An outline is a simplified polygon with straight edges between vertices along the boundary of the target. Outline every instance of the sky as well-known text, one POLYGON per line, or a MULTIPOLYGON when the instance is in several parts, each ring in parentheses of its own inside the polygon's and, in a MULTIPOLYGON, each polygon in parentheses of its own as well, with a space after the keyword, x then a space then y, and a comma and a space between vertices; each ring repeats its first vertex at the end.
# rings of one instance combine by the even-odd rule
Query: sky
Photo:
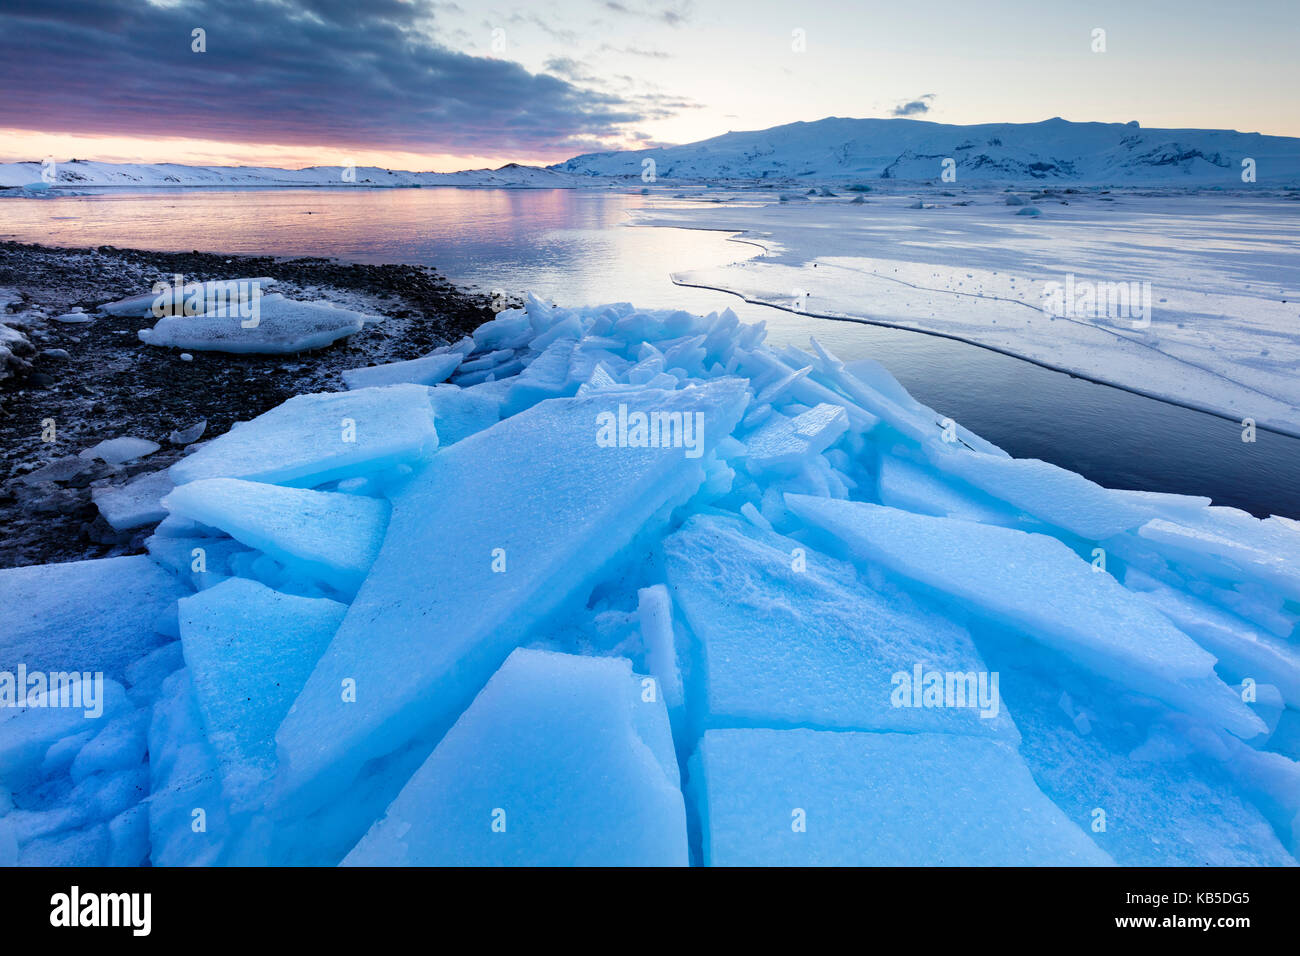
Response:
POLYGON ((351 164, 440 171, 519 163, 548 164, 585 152, 697 141, 723 133, 833 116, 908 117, 947 123, 1034 122, 1056 116, 1078 121, 1139 122, 1145 127, 1224 128, 1300 137, 1300 0, 1091 0, 878 3, 865 0, 560 0, 528 3, 406 0, 2 0, 0 21, 0 161, 57 159, 295 167, 351 164))

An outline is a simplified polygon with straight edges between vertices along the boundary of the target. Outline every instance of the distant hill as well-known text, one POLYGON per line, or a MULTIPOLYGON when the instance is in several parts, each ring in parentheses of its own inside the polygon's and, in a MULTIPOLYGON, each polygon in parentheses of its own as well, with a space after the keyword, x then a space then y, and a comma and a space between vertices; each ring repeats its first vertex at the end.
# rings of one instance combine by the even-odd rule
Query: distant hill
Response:
MULTIPOLYGON (((510 164, 495 170, 485 169, 446 173, 396 171, 373 167, 311 167, 299 170, 241 166, 190 166, 178 164, 127 164, 74 160, 54 164, 51 186, 59 190, 74 189, 80 186, 266 186, 277 187, 336 186, 403 187, 453 185, 520 187, 566 187, 575 185, 573 177, 550 169, 510 164)), ((38 162, 0 164, 0 187, 22 187, 42 183, 43 166, 38 162)))
POLYGON ((862 119, 828 118, 813 122, 798 122, 758 131, 732 132, 695 143, 671 147, 581 155, 549 168, 557 172, 598 177, 641 177, 646 159, 653 159, 657 179, 787 179, 804 177, 840 179, 939 179, 944 159, 952 159, 958 180, 1050 180, 1092 183, 1172 183, 1241 185, 1242 159, 1255 159, 1258 181, 1276 183, 1300 180, 1300 139, 1221 130, 1143 129, 1132 123, 1078 123, 1056 118, 1033 124, 990 124, 962 126, 905 119, 862 119))
MULTIPOLYGON (((448 173, 395 171, 374 167, 355 167, 346 179, 343 167, 276 168, 111 163, 77 160, 56 164, 51 185, 62 191, 84 186, 472 186, 551 188, 641 181, 649 159, 654 161, 655 182, 736 180, 782 182, 804 178, 823 180, 939 180, 945 161, 951 158, 957 182, 1042 180, 1116 184, 1170 184, 1242 186, 1242 160, 1254 159, 1258 183, 1300 183, 1300 139, 1232 131, 1143 129, 1133 124, 1077 123, 1057 118, 1038 123, 960 126, 905 119, 826 119, 746 132, 733 132, 691 144, 651 149, 585 154, 546 168, 511 163, 501 167, 448 173)), ((43 182, 40 162, 0 164, 0 187, 24 187, 43 182)))

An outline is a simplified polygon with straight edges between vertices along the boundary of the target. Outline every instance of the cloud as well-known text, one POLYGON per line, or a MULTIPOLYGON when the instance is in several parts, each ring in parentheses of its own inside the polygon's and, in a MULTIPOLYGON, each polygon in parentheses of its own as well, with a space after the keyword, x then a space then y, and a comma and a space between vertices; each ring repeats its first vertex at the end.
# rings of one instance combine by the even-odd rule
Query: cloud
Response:
POLYGON ((659 21, 674 27, 683 26, 689 21, 693 13, 693 3, 689 0, 681 2, 656 3, 638 2, 632 4, 624 3, 619 0, 604 0, 603 5, 609 11, 623 15, 639 17, 659 21))
POLYGON ((531 73, 510 60, 471 56, 440 44, 434 31, 438 5, 421 0, 187 0, 174 5, 138 0, 5 0, 0 19, 0 127, 116 136, 181 137, 232 142, 490 155, 511 153, 562 158, 579 146, 626 135, 627 129, 665 107, 580 86, 561 76, 531 73), (206 53, 191 52, 193 29, 206 31, 206 53))
POLYGON ((895 117, 907 117, 927 114, 932 107, 932 102, 937 96, 931 93, 901 104, 893 109, 891 115, 895 117))

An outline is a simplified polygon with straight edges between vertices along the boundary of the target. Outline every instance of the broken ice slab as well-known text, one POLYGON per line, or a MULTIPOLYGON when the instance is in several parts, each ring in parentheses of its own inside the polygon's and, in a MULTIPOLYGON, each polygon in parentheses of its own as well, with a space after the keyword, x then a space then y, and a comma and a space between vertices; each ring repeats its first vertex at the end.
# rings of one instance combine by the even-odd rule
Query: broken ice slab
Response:
POLYGON ((1174 521, 1157 518, 1142 526, 1137 534, 1167 558, 1200 573, 1232 582, 1249 581, 1259 582, 1279 595, 1300 603, 1300 522, 1276 516, 1261 520, 1232 508, 1210 508, 1197 518, 1174 521))
POLYGON ((342 376, 348 388, 353 390, 370 387, 399 384, 434 385, 445 381, 460 364, 462 357, 459 352, 440 353, 410 360, 369 367, 344 370, 342 376))
POLYGON ((562 338, 550 345, 520 373, 511 380, 513 384, 507 393, 501 412, 502 417, 510 416, 545 399, 574 394, 581 383, 570 374, 572 356, 577 343, 574 339, 562 338))
MULTIPOLYGON (((109 679, 99 680, 79 672, 60 676, 54 683, 18 688, 7 680, 0 681, 0 778, 6 791, 15 792, 39 781, 42 762, 49 749, 60 740, 89 731, 91 735, 104 729, 116 716, 131 709, 126 693, 118 682, 109 679), (25 705, 17 704, 20 697, 25 705)), ((31 677, 31 672, 20 670, 16 676, 31 677)))
POLYGON ((102 671, 107 678, 121 679, 126 667, 167 640, 157 629, 174 626, 174 606, 186 589, 145 555, 0 569, 0 670, 10 670, 21 662, 31 671, 102 671))
POLYGON ((167 471, 163 470, 143 475, 124 484, 97 487, 92 489, 92 500, 105 520, 115 531, 122 532, 159 522, 168 515, 160 500, 174 487, 167 471))
POLYGON ((967 631, 897 588, 871 587, 860 581, 851 567, 791 539, 752 528, 737 519, 696 515, 662 545, 669 588, 698 642, 700 657, 692 666, 692 682, 699 682, 705 712, 696 718, 702 726, 793 726, 999 735, 1019 739, 1011 718, 1000 703, 995 676, 990 675, 967 631), (953 694, 935 706, 923 706, 922 686, 911 687, 918 664, 923 674, 939 674, 941 695, 950 680, 953 694))
POLYGON ((276 280, 268 277, 260 277, 212 281, 203 283, 170 284, 159 290, 103 304, 98 310, 110 315, 140 317, 169 315, 176 311, 178 301, 182 308, 206 308, 209 302, 216 302, 219 295, 225 303, 238 303, 247 301, 254 295, 275 284, 276 280))
POLYGON ((193 481, 177 487, 162 501, 170 512, 221 530, 236 540, 271 557, 295 575, 324 584, 348 597, 356 592, 378 554, 389 516, 388 502, 363 496, 284 487, 237 479, 213 478, 193 481))
POLYGON ((1300 710, 1300 649, 1255 627, 1238 617, 1182 591, 1161 585, 1143 590, 1143 595, 1178 627, 1217 658, 1219 667, 1234 683, 1248 678, 1258 683, 1275 684, 1290 707, 1300 710))
POLYGON ((1264 725, 1214 673, 1214 659, 1143 599, 1088 563, 1054 537, 960 520, 919 515, 868 503, 840 501, 787 494, 786 507, 865 566, 879 565, 926 589, 930 593, 988 617, 1068 656, 1076 663, 1137 692, 1149 695, 1246 738, 1264 732, 1264 725))
POLYGON ((263 797, 259 789, 273 774, 275 762, 274 733, 346 613, 346 606, 328 599, 299 597, 280 593, 248 579, 232 578, 180 601, 178 611, 183 650, 208 738, 218 756, 226 794, 236 806, 263 797))
POLYGON ((170 467, 171 479, 178 485, 201 478, 230 477, 307 487, 419 461, 436 451, 438 440, 427 387, 404 384, 348 392, 298 395, 249 422, 241 423, 170 467))
POLYGON ((958 518, 990 524, 1014 525, 1020 522, 1015 509, 958 481, 946 480, 944 475, 907 459, 890 454, 881 454, 878 472, 878 489, 881 502, 887 506, 923 514, 958 518))
POLYGON ((174 347, 197 351, 218 351, 230 353, 283 354, 320 348, 359 331, 364 327, 364 316, 359 313, 322 304, 294 301, 273 294, 247 303, 237 309, 198 315, 171 315, 160 318, 153 328, 138 331, 139 339, 149 345, 174 347))
POLYGON ((1091 541, 1099 541, 1138 527, 1156 515, 1155 509, 1142 499, 1107 489, 1075 473, 1037 459, 1006 458, 972 451, 954 444, 932 444, 925 449, 931 465, 942 475, 954 477, 1049 524, 1057 526, 1091 541))
POLYGON ((667 714, 661 697, 645 694, 645 678, 634 674, 627 659, 583 657, 536 650, 516 649, 402 790, 385 815, 346 857, 345 865, 480 866, 685 866, 688 860, 685 810, 667 714))
POLYGON ((748 452, 745 465, 752 475, 792 475, 798 473, 811 463, 811 459, 820 454, 837 441, 849 429, 849 419, 843 406, 822 403, 792 418, 779 414, 772 415, 752 434, 744 439, 748 452))
POLYGON ((757 729, 719 729, 706 732, 691 763, 691 794, 698 802, 706 866, 985 866, 1110 865, 1112 859, 1042 793, 1014 747, 993 738, 927 733, 876 733, 757 729))
POLYGON ((637 618, 645 651, 646 666, 650 674, 657 680, 665 703, 671 712, 675 712, 684 705, 684 690, 673 621, 671 600, 666 587, 660 584, 638 590, 637 618))
POLYGON ((276 736, 281 748, 281 800, 316 806, 341 792, 367 761, 396 750, 415 737, 444 731, 516 646, 556 611, 588 595, 594 575, 635 540, 657 531, 671 509, 687 501, 705 481, 705 453, 734 428, 749 396, 743 381, 728 379, 672 392, 652 390, 609 396, 548 400, 440 452, 396 498, 384 547, 336 636, 276 736), (653 412, 694 416, 703 429, 700 447, 603 447, 598 443, 603 421, 624 414, 629 422, 653 412), (342 681, 355 681, 356 702, 340 700, 342 681))

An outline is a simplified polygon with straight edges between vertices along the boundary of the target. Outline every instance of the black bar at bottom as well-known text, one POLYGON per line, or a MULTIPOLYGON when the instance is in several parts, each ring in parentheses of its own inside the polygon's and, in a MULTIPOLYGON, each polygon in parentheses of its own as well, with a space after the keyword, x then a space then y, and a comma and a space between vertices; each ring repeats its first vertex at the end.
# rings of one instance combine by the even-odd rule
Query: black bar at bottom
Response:
POLYGON ((821 936, 833 925, 863 940, 890 929, 947 946, 966 940, 1048 935, 1064 940, 1136 937, 1182 941, 1194 935, 1223 944, 1295 937, 1298 883, 1294 871, 1274 869, 949 869, 721 870, 702 872, 559 870, 544 872, 521 870, 138 869, 50 869, 0 870, 0 907, 6 945, 31 937, 143 938, 211 944, 221 940, 337 944, 350 937, 378 942, 373 934, 446 932, 457 927, 486 941, 511 930, 533 935, 561 928, 568 938, 596 937, 612 929, 625 946, 643 932, 654 949, 691 938, 691 924, 740 935, 778 929, 821 936))

